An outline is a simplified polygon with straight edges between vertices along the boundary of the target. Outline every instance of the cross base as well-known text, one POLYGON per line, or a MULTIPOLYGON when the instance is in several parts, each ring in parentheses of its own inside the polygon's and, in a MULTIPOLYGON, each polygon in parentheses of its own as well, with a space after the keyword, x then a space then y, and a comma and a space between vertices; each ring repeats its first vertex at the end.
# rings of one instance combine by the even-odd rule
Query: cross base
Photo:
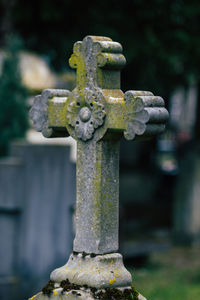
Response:
MULTIPOLYGON (((58 289, 54 289, 51 295, 46 295, 41 292, 29 299, 30 300, 77 300, 90 300, 101 299, 98 295, 99 294, 103 295, 104 293, 104 298, 101 298, 104 299, 109 299, 105 298, 106 292, 105 290, 97 290, 96 295, 89 289, 75 290, 68 291, 66 292, 61 288, 56 288, 58 289)), ((144 298, 140 293, 133 298, 130 299, 137 300, 146 300, 148 299, 144 298)), ((117 291, 121 291, 123 292, 125 288, 119 288, 114 290, 117 291)), ((131 289, 129 288, 131 287, 127 288, 125 289, 131 289)))
MULTIPOLYGON (((84 253, 72 253, 69 258, 68 262, 62 267, 56 269, 52 272, 50 277, 51 281, 50 295, 41 292, 29 299, 30 300, 76 300, 74 299, 82 300, 105 299, 110 299, 110 293, 113 293, 113 299, 119 299, 118 293, 123 296, 125 292, 132 294, 132 290, 131 286, 132 280, 131 275, 124 266, 123 262, 122 255, 118 253, 114 253, 101 255, 88 254, 84 253)), ((144 297, 136 292, 134 292, 134 296, 129 296, 134 300, 146 300, 144 297)), ((127 299, 126 295, 123 299, 127 299)))
POLYGON ((121 254, 117 253, 98 255, 95 256, 90 254, 87 255, 83 253, 79 253, 75 254, 71 254, 67 264, 60 268, 56 269, 52 272, 50 277, 53 282, 59 283, 68 278, 69 282, 80 286, 87 286, 96 288, 100 289, 107 288, 124 287, 131 286, 132 280, 131 275, 124 266, 121 254))

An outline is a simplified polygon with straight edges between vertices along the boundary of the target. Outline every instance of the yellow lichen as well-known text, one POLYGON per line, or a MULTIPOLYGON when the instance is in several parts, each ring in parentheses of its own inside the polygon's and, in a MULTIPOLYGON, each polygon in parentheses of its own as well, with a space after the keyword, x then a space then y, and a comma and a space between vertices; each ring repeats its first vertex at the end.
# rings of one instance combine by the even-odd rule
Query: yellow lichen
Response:
POLYGON ((109 284, 112 285, 116 280, 114 277, 113 279, 109 280, 109 284))
POLYGON ((34 300, 37 296, 39 294, 37 294, 33 296, 28 300, 34 300))
POLYGON ((114 269, 114 273, 115 277, 118 277, 116 278, 120 277, 120 270, 118 269, 114 269))
POLYGON ((53 289, 53 294, 56 295, 60 294, 57 292, 59 291, 54 290, 53 289))

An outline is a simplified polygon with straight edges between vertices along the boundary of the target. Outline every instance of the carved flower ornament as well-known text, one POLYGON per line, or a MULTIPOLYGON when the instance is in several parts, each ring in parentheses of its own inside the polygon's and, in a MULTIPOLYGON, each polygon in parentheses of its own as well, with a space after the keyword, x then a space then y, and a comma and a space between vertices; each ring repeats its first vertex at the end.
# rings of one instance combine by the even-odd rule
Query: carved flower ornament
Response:
POLYGON ((96 90, 93 91, 87 88, 80 91, 75 91, 70 94, 66 117, 67 117, 68 124, 74 127, 76 137, 85 141, 86 141, 92 138, 94 132, 98 127, 102 126, 104 122, 104 118, 106 114, 103 104, 99 102, 102 97, 101 93, 96 90))

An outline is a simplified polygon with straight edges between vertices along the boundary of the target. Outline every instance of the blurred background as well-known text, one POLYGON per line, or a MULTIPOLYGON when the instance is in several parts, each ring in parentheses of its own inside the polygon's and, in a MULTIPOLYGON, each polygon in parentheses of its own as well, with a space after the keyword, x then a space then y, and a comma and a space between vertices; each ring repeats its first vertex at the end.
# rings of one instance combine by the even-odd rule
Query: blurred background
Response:
POLYGON ((32 129, 28 114, 34 96, 46 88, 62 88, 72 90, 75 86, 75 73, 69 68, 68 61, 75 42, 82 39, 87 35, 96 35, 107 36, 122 44, 127 62, 121 76, 122 90, 149 90, 165 99, 170 116, 165 133, 157 138, 147 142, 128 142, 122 139, 120 162, 120 250, 129 269, 134 272, 133 276, 136 287, 149 299, 160 300, 174 299, 179 300, 200 299, 200 261, 199 257, 200 243, 200 109, 199 101, 200 79, 200 2, 196 0, 165 0, 83 1, 78 3, 70 0, 36 0, 32 1, 18 0, 0 0, 0 241, 0 300, 26 299, 39 291, 49 279, 49 273, 55 268, 65 263, 71 251, 74 233, 73 222, 75 203, 75 179, 76 145, 73 139, 46 139, 32 129))

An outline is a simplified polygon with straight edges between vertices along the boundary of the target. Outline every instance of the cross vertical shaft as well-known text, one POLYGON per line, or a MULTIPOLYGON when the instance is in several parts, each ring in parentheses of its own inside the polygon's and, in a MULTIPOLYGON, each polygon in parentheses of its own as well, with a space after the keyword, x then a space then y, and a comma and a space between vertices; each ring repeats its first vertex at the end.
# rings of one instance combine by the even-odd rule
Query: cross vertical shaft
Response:
POLYGON ((118 202, 119 178, 119 139, 113 140, 101 140, 97 142, 86 142, 78 141, 77 160, 77 192, 76 215, 76 235, 74 243, 74 251, 78 252, 82 252, 100 254, 115 252, 118 250, 118 220, 119 206, 118 202))

